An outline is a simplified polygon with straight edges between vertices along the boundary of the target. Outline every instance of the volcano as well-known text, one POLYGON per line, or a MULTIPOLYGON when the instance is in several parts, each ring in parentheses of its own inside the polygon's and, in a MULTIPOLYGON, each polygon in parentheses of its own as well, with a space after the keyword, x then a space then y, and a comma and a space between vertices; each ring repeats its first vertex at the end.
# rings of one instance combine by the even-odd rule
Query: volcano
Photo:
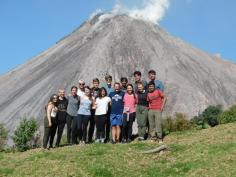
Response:
POLYGON ((68 94, 72 85, 77 85, 79 79, 84 79, 87 84, 90 85, 93 78, 97 77, 103 81, 105 74, 111 74, 115 81, 119 81, 120 77, 127 76, 130 82, 132 82, 132 75, 135 70, 139 70, 143 73, 143 77, 147 79, 147 72, 151 69, 157 70, 157 78, 163 82, 165 86, 165 93, 168 99, 164 113, 166 115, 172 115, 176 112, 185 113, 187 116, 192 117, 205 109, 208 105, 222 105, 225 109, 236 102, 236 65, 226 61, 216 56, 208 54, 186 43, 180 39, 173 37, 161 27, 150 22, 132 18, 126 15, 99 14, 84 23, 74 31, 59 41, 53 46, 27 62, 0 77, 0 123, 4 123, 8 129, 12 131, 22 118, 36 117, 42 126, 44 114, 44 108, 51 94, 57 92, 58 88, 64 87, 68 94))

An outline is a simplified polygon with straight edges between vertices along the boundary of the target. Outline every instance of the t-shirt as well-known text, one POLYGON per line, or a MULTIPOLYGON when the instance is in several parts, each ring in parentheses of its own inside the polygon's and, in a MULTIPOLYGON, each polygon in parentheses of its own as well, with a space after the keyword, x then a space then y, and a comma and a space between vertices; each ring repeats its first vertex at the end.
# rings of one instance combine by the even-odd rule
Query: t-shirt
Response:
MULTIPOLYGON (((136 94, 138 91, 138 81, 134 83, 134 88, 136 94)), ((143 83, 144 87, 144 90, 147 90, 147 82, 144 80, 142 80, 141 83, 143 83)))
POLYGON ((148 107, 147 94, 148 94, 146 90, 145 89, 142 93, 138 91, 137 93, 138 101, 138 105, 139 105, 143 106, 148 107))
POLYGON ((164 86, 162 82, 158 80, 156 80, 154 81, 156 89, 158 89, 162 91, 163 93, 164 91, 164 86))
POLYGON ((111 102, 111 98, 107 96, 106 97, 100 98, 96 98, 96 102, 95 103, 97 107, 95 113, 95 115, 103 115, 107 114, 108 108, 109 103, 111 102))
POLYGON ((77 111, 78 111, 80 99, 79 96, 73 96, 71 95, 67 97, 68 99, 67 113, 71 116, 77 116, 77 111))
POLYGON ((134 98, 134 95, 130 95, 127 93, 125 93, 124 97, 123 101, 124 99, 124 112, 134 113, 135 111, 135 107, 137 103, 137 96, 136 94, 134 98))
POLYGON ((108 96, 111 92, 114 92, 112 85, 107 85, 109 84, 105 83, 101 85, 103 86, 101 87, 104 87, 106 89, 107 93, 108 96))
POLYGON ((78 114, 85 115, 91 115, 91 112, 92 100, 84 98, 85 97, 81 97, 80 100, 80 106, 79 107, 78 114))
POLYGON ((92 96, 95 98, 97 98, 99 90, 99 88, 92 88, 92 96))
POLYGON ((150 93, 148 93, 147 99, 149 103, 149 109, 156 110, 161 110, 161 109, 163 102, 164 95, 161 90, 155 90, 154 92, 150 93))
POLYGON ((118 92, 111 92, 109 95, 110 99, 111 97, 112 105, 111 110, 111 114, 123 114, 124 105, 123 100, 125 93, 122 91, 118 92))
POLYGON ((79 89, 78 88, 77 94, 80 98, 81 97, 85 95, 85 92, 84 92, 79 89))
POLYGON ((62 99, 64 100, 58 99, 58 107, 57 105, 58 110, 57 115, 57 119, 59 123, 61 122, 65 123, 66 121, 66 117, 67 113, 66 112, 68 104, 68 100, 65 98, 62 99))

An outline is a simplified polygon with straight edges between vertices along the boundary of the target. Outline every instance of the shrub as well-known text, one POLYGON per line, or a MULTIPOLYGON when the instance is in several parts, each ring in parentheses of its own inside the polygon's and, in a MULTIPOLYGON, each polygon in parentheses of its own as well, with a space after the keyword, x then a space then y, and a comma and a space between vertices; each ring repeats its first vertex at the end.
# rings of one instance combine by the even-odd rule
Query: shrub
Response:
POLYGON ((3 124, 0 124, 0 150, 2 151, 4 148, 6 144, 8 133, 6 129, 3 124))
POLYGON ((20 123, 20 124, 17 128, 14 133, 13 140, 18 151, 25 151, 31 148, 30 142, 34 137, 35 132, 37 131, 38 127, 36 120, 32 118, 28 120, 25 117, 20 123))
POLYGON ((204 121, 208 123, 211 127, 213 127, 219 124, 218 119, 219 115, 223 112, 222 107, 221 105, 216 105, 218 106, 209 106, 203 111, 202 116, 204 121))
POLYGON ((218 118, 219 123, 222 124, 234 122, 236 121, 236 105, 235 105, 231 107, 227 110, 221 113, 218 118))
POLYGON ((209 126, 213 127, 219 124, 219 123, 218 119, 220 114, 224 111, 222 111, 222 106, 220 105, 216 106, 208 106, 202 113, 197 116, 195 116, 192 120, 192 121, 197 129, 205 129, 211 127, 209 126))
POLYGON ((174 117, 173 118, 169 117, 167 117, 167 118, 163 120, 163 131, 164 135, 166 135, 170 133, 171 132, 182 131, 189 130, 193 128, 193 123, 189 120, 185 114, 180 113, 176 113, 174 117))
POLYGON ((197 130, 206 129, 210 127, 207 122, 206 122, 202 116, 203 115, 198 115, 200 116, 196 116, 191 120, 197 130))

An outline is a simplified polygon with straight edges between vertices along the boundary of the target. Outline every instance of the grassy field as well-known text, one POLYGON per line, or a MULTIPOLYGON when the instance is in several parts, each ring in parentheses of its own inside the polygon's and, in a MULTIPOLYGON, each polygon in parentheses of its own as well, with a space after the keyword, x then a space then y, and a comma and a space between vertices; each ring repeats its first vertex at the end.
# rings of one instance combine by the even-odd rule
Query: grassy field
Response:
POLYGON ((120 176, 124 177, 141 176, 151 176, 156 177, 171 176, 184 176, 189 177, 194 176, 198 177, 207 176, 211 177, 218 176, 222 176, 229 177, 236 176, 236 124, 221 125, 217 127, 199 131, 190 131, 171 134, 165 138, 164 143, 170 147, 170 151, 167 151, 161 154, 141 154, 142 151, 154 148, 160 145, 148 142, 141 143, 135 142, 128 144, 115 144, 117 145, 107 144, 103 145, 97 144, 86 145, 82 147, 77 146, 60 148, 47 151, 40 149, 31 150, 23 153, 0 153, 0 176, 17 176, 21 177, 30 176, 45 177, 43 176, 53 177, 76 176, 81 177, 86 176, 90 177, 95 176, 120 176))

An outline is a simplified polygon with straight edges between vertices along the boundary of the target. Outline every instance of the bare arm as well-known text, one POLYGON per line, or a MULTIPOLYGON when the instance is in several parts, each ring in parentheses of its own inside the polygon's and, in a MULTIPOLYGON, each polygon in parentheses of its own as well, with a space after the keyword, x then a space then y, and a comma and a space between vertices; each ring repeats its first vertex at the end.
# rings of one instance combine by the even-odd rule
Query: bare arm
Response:
POLYGON ((95 109, 93 110, 97 109, 97 105, 96 100, 94 100, 92 105, 92 109, 95 109))
POLYGON ((92 98, 92 109, 95 110, 96 108, 95 98, 93 96, 92 98))
POLYGON ((163 111, 167 100, 167 97, 164 96, 163 101, 163 102, 161 109, 161 113, 163 111))
POLYGON ((51 119, 51 112, 53 108, 53 106, 50 102, 50 104, 48 104, 47 109, 47 117, 49 125, 50 128, 52 124, 51 119))

